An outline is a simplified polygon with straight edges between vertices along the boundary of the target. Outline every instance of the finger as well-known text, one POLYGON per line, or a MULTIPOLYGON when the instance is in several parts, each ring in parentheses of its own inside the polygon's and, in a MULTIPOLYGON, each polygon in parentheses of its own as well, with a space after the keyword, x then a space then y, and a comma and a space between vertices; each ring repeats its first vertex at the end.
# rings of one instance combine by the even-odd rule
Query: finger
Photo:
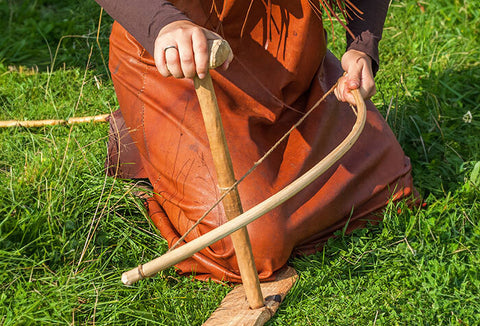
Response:
POLYGON ((167 77, 171 75, 166 64, 166 61, 164 47, 160 44, 155 43, 154 55, 155 65, 162 76, 167 77))
POLYGON ((345 81, 345 77, 341 77, 338 81, 337 86, 334 90, 334 92, 336 96, 339 101, 343 102, 345 101, 344 98, 343 93, 344 95, 345 81))
POLYGON ((346 88, 345 87, 343 94, 344 103, 345 102, 347 102, 354 105, 356 103, 353 94, 352 94, 350 89, 346 88))
POLYGON ((356 89, 360 88, 360 78, 356 77, 357 76, 353 76, 349 78, 347 78, 346 85, 347 83, 347 88, 350 90, 356 89))
POLYGON ((233 53, 231 52, 230 52, 228 57, 226 61, 223 63, 221 67, 223 70, 227 70, 229 67, 231 62, 233 61, 234 57, 233 53))
POLYGON ((179 51, 178 51, 180 62, 180 68, 182 72, 182 77, 191 78, 195 76, 196 72, 194 54, 192 46, 192 42, 191 37, 189 37, 183 41, 181 45, 179 45, 179 51))
POLYGON ((338 101, 341 101, 338 90, 338 84, 337 86, 334 90, 334 93, 338 101))
POLYGON ((349 70, 346 76, 346 80, 345 85, 343 96, 346 102, 350 103, 351 104, 355 104, 355 99, 351 93, 352 90, 361 88, 362 84, 361 85, 362 75, 362 65, 350 65, 349 70))
POLYGON ((202 79, 205 77, 208 70, 209 59, 208 52, 207 38, 201 29, 195 29, 192 34, 192 44, 194 57, 194 61, 196 72, 200 79, 202 79))
POLYGON ((176 78, 183 78, 183 71, 182 71, 180 63, 180 59, 178 51, 176 48, 167 48, 164 50, 165 56, 166 65, 171 75, 172 75, 176 78))
POLYGON ((360 88, 361 84, 362 74, 362 66, 360 65, 351 65, 349 68, 348 72, 345 76, 346 80, 346 86, 350 92, 350 90, 351 90, 360 88))

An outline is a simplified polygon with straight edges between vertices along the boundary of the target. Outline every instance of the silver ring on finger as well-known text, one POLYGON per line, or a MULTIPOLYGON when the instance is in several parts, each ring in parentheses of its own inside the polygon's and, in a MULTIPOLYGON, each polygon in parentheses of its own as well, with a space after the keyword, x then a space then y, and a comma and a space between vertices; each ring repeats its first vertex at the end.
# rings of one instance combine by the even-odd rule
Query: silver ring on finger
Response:
POLYGON ((175 45, 171 45, 169 46, 168 46, 163 49, 164 53, 169 49, 176 49, 178 51, 177 47, 175 45))

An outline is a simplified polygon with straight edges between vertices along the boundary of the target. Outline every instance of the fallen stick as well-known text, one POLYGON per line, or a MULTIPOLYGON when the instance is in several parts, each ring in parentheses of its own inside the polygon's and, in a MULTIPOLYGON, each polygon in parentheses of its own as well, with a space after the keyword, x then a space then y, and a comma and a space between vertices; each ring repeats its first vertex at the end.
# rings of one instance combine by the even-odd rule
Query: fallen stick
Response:
POLYGON ((28 120, 24 121, 20 120, 12 120, 0 121, 0 128, 13 127, 26 127, 26 128, 47 126, 60 125, 69 125, 82 123, 93 122, 106 122, 110 114, 104 114, 100 115, 81 117, 74 117, 67 119, 61 120, 63 119, 33 120, 28 120))

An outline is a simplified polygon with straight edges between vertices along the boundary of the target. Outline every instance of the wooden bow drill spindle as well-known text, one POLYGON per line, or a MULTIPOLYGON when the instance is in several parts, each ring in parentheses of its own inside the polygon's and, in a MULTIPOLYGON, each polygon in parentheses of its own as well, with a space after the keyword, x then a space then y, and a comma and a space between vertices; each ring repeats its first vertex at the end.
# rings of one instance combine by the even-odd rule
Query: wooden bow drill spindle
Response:
MULTIPOLYGON (((194 79, 194 84, 204 121, 217 176, 217 180, 219 189, 224 192, 233 185, 236 181, 234 174, 233 167, 226 140, 218 105, 210 74, 207 72, 206 76, 201 80, 197 75, 194 79)), ((231 238, 235 251, 240 272, 248 303, 253 310, 262 307, 264 303, 250 242, 246 227, 244 227, 231 234, 231 238)), ((235 188, 228 193, 222 201, 227 219, 231 220, 243 213, 239 194, 237 188, 235 188)), ((226 41, 220 41, 212 44, 216 47, 211 49, 211 60, 210 68, 215 68, 226 60, 231 53, 231 49, 226 41)))

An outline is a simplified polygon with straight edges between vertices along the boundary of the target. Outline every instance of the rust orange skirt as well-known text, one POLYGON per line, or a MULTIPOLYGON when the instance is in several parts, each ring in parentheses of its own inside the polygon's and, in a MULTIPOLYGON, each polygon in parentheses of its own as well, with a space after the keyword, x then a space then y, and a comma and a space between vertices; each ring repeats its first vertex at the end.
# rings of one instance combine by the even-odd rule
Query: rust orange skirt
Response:
MULTIPOLYGON (((148 200, 149 213, 154 223, 171 246, 219 197, 215 173, 201 114, 191 80, 177 80, 160 76, 152 58, 138 42, 116 22, 111 33, 110 67, 121 111, 117 111, 111 120, 112 130, 109 147, 109 174, 125 178, 149 178, 156 194, 148 200)), ((292 253, 310 253, 320 248, 323 243, 348 222, 349 229, 362 226, 369 220, 381 218, 375 214, 389 202, 413 194, 411 166, 390 129, 372 103, 368 102, 367 124, 357 143, 344 157, 308 187, 279 207, 247 226, 260 279, 267 280, 286 263, 292 253)), ((271 52, 259 71, 254 69, 258 62, 249 62, 248 56, 266 50, 261 46, 247 43, 255 39, 253 30, 246 42, 252 51, 238 51, 238 37, 229 40, 238 54, 227 72, 212 72, 225 130, 237 178, 243 175, 336 81, 342 72, 338 59, 325 50, 323 36, 317 32, 313 37, 321 38, 323 43, 313 55, 298 56, 297 67, 304 75, 292 75, 290 68, 277 75, 270 63, 271 52)), ((277 192, 313 166, 342 141, 353 125, 355 116, 351 109, 331 95, 321 105, 270 157, 238 186, 243 207, 247 210, 277 192)), ((177 265, 180 273, 194 273, 197 278, 239 282, 240 278, 231 240, 227 237, 177 265)), ((226 219, 220 205, 186 238, 187 242, 224 223, 226 219)))

